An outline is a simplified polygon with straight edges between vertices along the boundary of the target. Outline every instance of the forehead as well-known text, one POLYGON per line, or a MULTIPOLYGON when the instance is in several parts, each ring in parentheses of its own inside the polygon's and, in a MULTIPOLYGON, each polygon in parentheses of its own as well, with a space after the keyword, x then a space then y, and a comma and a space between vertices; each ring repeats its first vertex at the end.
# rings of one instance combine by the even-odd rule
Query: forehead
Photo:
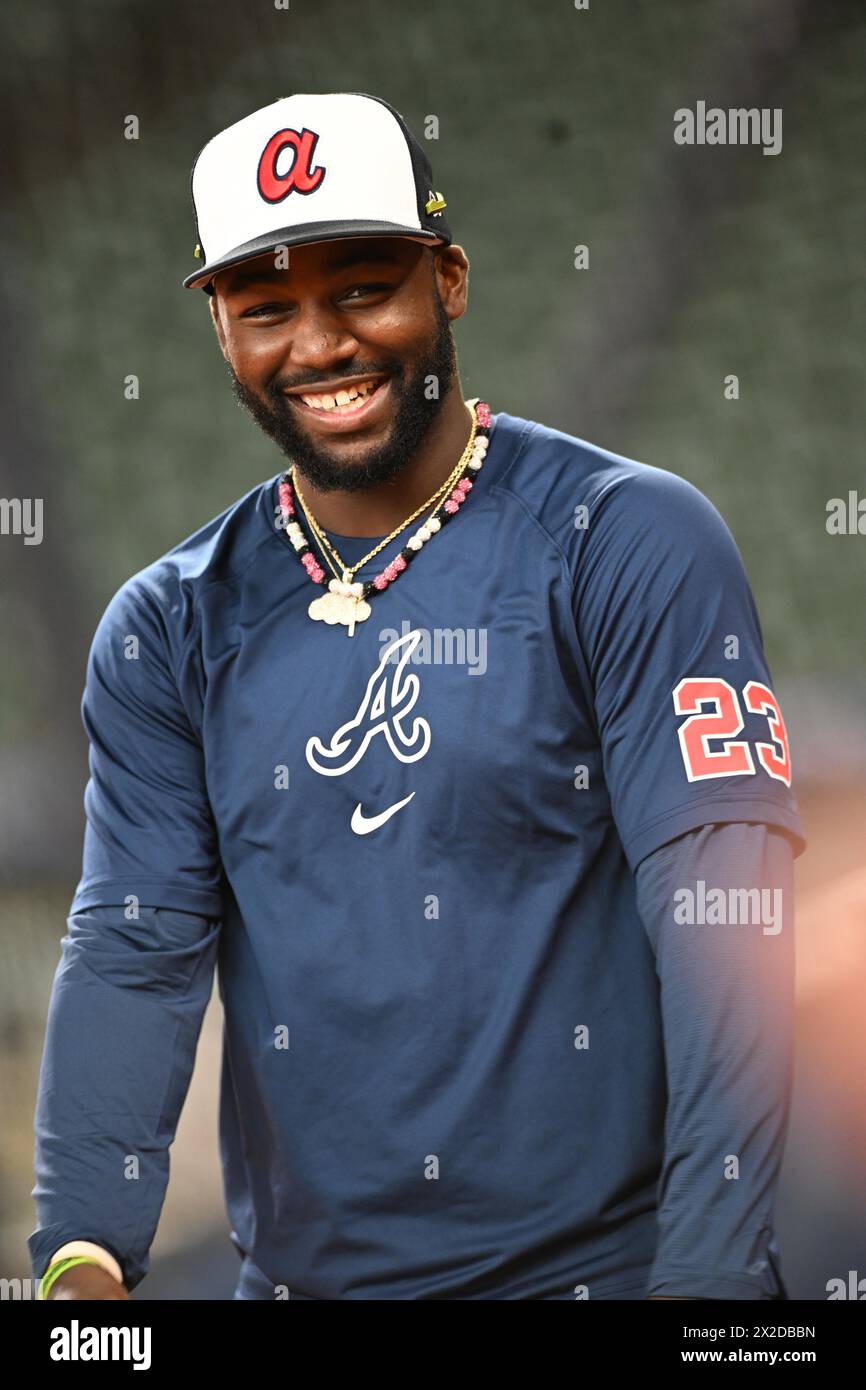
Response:
POLYGON ((420 244, 404 237, 381 236, 337 239, 288 248, 288 269, 275 268, 275 251, 270 251, 221 272, 214 277, 214 285, 224 295, 236 293, 254 285, 281 282, 298 284, 306 278, 339 273, 352 268, 373 265, 401 267, 413 264, 426 249, 420 244))

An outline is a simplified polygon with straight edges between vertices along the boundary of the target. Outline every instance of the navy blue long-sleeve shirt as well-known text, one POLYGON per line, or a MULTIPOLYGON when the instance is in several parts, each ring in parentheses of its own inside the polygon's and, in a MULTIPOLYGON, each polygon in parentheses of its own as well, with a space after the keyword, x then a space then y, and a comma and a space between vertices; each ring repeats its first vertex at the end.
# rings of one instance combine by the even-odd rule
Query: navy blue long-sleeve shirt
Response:
MULTIPOLYGON (((625 1298, 667 1292, 724 1297, 779 1297, 771 1202, 785 1124, 790 1001, 789 846, 803 848, 784 726, 762 651, 757 615, 733 540, 709 502, 682 480, 509 415, 495 414, 487 459, 468 501, 350 637, 306 616, 313 590, 275 518, 275 476, 123 585, 103 614, 90 655, 82 713, 92 749, 83 864, 51 1004, 37 1111, 37 1229, 29 1239, 36 1275, 65 1240, 93 1239, 114 1253, 131 1288, 143 1277, 167 1179, 167 1153, 185 1094, 216 959, 226 1022, 219 1133, 233 1238, 265 1283, 304 1298, 625 1298), (752 922, 720 924, 714 881, 738 866, 740 911, 753 908, 758 873, 773 878, 752 922), (724 854, 672 863, 713 824, 724 854), (690 924, 686 870, 697 866, 690 924), (777 887, 786 912, 772 916, 777 887)), ((331 536, 350 565, 380 539, 331 536)), ((391 557, 387 549, 357 576, 365 579, 391 557)))

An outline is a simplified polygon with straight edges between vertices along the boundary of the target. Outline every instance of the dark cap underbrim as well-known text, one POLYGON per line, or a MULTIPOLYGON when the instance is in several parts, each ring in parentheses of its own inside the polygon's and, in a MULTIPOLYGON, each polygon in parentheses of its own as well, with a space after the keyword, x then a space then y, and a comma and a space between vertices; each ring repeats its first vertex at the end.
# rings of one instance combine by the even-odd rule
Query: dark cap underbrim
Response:
POLYGON ((219 259, 205 265, 184 279, 183 287, 209 289, 209 280, 220 271, 283 246, 290 247, 331 240, 369 236, 399 236, 430 244, 449 244, 450 238, 430 230, 407 227, 387 222, 353 220, 338 223, 331 221, 312 223, 267 233, 236 248, 219 259))

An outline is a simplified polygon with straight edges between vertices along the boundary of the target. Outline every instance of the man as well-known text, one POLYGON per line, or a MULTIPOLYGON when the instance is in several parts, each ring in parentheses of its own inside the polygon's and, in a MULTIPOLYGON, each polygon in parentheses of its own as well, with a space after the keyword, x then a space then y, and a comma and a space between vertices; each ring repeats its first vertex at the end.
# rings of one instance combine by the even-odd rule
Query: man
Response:
POLYGON ((28 1243, 51 1298, 124 1298, 144 1277, 168 1179, 168 1159, 218 958, 225 1022, 220 1139, 233 1241, 242 1259, 237 1299, 785 1299, 772 1220, 790 1089, 792 959, 791 858, 804 844, 792 791, 787 736, 762 652, 758 619, 734 541, 710 503, 685 481, 463 396, 450 327, 467 307, 468 258, 453 242, 426 155, 391 106, 361 93, 285 97, 219 133, 197 158, 192 185, 201 264, 184 284, 203 288, 238 397, 286 456, 289 465, 125 583, 106 607, 90 652, 82 715, 92 748, 84 858, 51 1002, 37 1113, 37 1226, 28 1243))

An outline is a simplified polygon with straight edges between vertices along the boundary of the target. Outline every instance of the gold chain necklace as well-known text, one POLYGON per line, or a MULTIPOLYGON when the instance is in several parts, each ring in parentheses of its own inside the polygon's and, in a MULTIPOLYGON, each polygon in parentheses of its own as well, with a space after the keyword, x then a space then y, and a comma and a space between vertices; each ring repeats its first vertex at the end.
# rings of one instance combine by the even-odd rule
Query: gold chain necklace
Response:
MULTIPOLYGON (((477 430, 477 420, 472 410, 472 423, 468 442, 457 464, 449 475, 433 494, 366 555, 352 566, 348 566, 339 555, 335 546, 329 541, 305 500, 297 481, 294 464, 288 473, 296 494, 311 528, 319 541, 326 559, 337 578, 346 583, 350 583, 355 573, 395 538, 413 521, 429 508, 435 508, 444 493, 451 490, 457 478, 466 466, 473 451, 477 430), (341 569, 336 569, 331 559, 331 554, 341 569)), ((465 402, 471 408, 472 403, 465 402)))
POLYGON ((312 534, 318 539, 324 558, 336 577, 327 582, 327 573, 315 556, 298 520, 298 510, 304 502, 294 479, 294 466, 284 472, 279 482, 279 527, 284 530, 310 580, 326 592, 309 604, 308 613, 313 620, 347 626, 349 636, 353 636, 356 624, 367 619, 372 611, 368 600, 387 588, 398 578, 424 546, 462 507, 483 464, 489 443, 492 419, 489 405, 477 397, 465 402, 473 417, 470 437, 457 465, 430 498, 353 566, 346 566, 317 521, 303 504, 312 534), (434 510, 408 539, 404 548, 372 579, 365 582, 353 581, 351 576, 432 505, 434 510), (332 554, 342 568, 341 578, 331 558, 332 554))
MULTIPOLYGON (((351 568, 348 568, 325 533, 321 529, 309 513, 305 513, 310 524, 311 529, 319 542, 323 557, 335 577, 345 583, 350 583, 354 575, 370 557, 366 557, 351 568)), ((440 493, 436 495, 436 500, 443 496, 447 488, 443 487, 440 493)), ((435 506, 432 512, 425 519, 426 523, 435 512, 435 506)), ((449 480, 450 484, 457 476, 453 472, 449 480)))
MULTIPOLYGON (((452 488, 465 464, 465 453, 453 471, 436 492, 389 537, 367 555, 350 567, 343 561, 335 547, 308 508, 295 481, 295 490, 302 505, 309 524, 319 543, 325 560, 336 578, 348 584, 357 571, 385 545, 428 507, 434 508, 430 514, 432 516, 440 499, 452 488)), ((429 521, 429 515, 424 521, 429 521)))

